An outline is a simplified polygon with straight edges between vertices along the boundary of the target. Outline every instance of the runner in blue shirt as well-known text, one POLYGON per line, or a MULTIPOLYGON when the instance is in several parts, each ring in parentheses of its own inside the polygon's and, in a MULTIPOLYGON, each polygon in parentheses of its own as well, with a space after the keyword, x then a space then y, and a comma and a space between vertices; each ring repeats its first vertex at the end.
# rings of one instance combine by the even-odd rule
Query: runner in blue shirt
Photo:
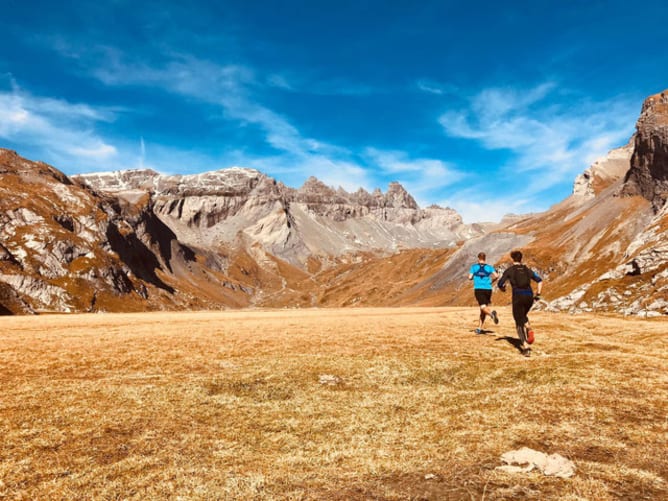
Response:
POLYGON ((484 333, 483 327, 486 316, 490 316, 497 325, 499 321, 496 311, 491 310, 492 283, 499 275, 492 266, 486 263, 486 255, 483 251, 478 254, 478 263, 473 264, 470 268, 469 272, 468 279, 473 281, 475 297, 480 307, 479 325, 475 332, 480 335, 484 333))

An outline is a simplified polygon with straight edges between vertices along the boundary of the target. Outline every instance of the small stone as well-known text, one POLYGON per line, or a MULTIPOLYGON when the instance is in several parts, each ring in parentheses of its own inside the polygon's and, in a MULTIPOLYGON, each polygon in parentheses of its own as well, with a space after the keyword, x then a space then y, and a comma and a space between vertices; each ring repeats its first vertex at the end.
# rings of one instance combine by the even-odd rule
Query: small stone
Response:
POLYGON ((319 384, 334 386, 339 384, 343 381, 342 380, 341 378, 335 375, 324 374, 319 376, 319 384))
POLYGON ((518 450, 510 451, 502 454, 501 459, 506 465, 497 467, 497 469, 509 473, 524 473, 532 471, 535 468, 542 472, 545 476, 555 476, 561 478, 569 478, 575 474, 575 466, 573 462, 558 454, 552 454, 548 456, 544 453, 525 447, 518 450), (526 465, 524 468, 518 465, 526 465))

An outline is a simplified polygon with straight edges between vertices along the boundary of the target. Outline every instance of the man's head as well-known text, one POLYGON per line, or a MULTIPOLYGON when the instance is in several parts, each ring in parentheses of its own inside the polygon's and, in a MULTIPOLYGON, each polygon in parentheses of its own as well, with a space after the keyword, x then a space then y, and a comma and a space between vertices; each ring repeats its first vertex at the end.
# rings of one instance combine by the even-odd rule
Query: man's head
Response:
POLYGON ((522 259, 523 256, 521 251, 517 250, 515 250, 510 253, 511 258, 514 262, 521 263, 522 259))
POLYGON ((477 256, 479 261, 481 262, 485 262, 486 258, 486 254, 484 252, 480 252, 477 256))

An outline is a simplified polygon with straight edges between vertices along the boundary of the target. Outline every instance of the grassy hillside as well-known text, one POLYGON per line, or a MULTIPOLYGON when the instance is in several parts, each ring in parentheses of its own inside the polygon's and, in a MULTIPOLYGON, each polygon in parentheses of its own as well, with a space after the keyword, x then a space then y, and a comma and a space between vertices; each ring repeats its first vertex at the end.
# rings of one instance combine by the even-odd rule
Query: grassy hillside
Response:
POLYGON ((666 499, 668 495, 668 340, 666 320, 641 321, 609 316, 571 316, 541 313, 531 315, 538 336, 532 358, 523 358, 511 343, 514 332, 509 310, 500 308, 501 324, 486 336, 475 336, 477 309, 463 308, 420 308, 68 315, 4 318, 0 327, 0 436, 0 498, 13 499, 527 499, 666 499), (576 463, 576 476, 561 480, 535 472, 515 476, 498 470, 501 453, 524 446, 565 456, 576 463))

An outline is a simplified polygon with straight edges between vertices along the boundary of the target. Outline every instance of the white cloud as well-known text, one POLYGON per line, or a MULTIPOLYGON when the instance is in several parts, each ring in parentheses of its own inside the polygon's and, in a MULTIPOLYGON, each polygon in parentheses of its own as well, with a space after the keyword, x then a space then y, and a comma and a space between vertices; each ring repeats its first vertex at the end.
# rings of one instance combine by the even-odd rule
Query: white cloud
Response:
POLYGON ((320 75, 303 73, 299 74, 291 73, 287 74, 272 74, 266 77, 265 82, 267 86, 277 88, 285 91, 303 94, 307 94, 321 96, 367 96, 373 94, 384 93, 388 90, 357 82, 344 78, 331 78, 320 75))
POLYGON ((87 146, 81 147, 73 146, 75 147, 67 147, 63 150, 75 156, 80 156, 93 159, 105 159, 116 155, 117 150, 114 146, 98 141, 97 143, 93 142, 87 146))
MULTIPOLYGON (((238 164, 285 173, 289 179, 302 181, 310 175, 316 176, 325 183, 350 190, 374 185, 366 169, 352 161, 353 154, 349 150, 301 135, 299 131, 287 118, 254 101, 250 94, 258 83, 253 71, 241 65, 221 66, 185 55, 176 55, 161 67, 154 67, 141 63, 128 62, 121 53, 112 48, 96 48, 104 52, 105 65, 91 69, 91 74, 109 86, 139 86, 158 89, 220 107, 225 117, 245 125, 256 125, 264 134, 265 141, 280 153, 271 156, 253 157, 243 152, 227 155, 225 160, 236 159, 238 164)), ((48 98, 31 96, 16 88, 13 92, 0 94, 0 137, 31 144, 48 151, 50 160, 77 171, 110 170, 145 167, 168 173, 210 170, 229 166, 196 151, 178 150, 164 145, 149 144, 142 135, 138 147, 126 143, 121 150, 106 142, 94 132, 96 121, 114 121, 116 111, 48 98)), ((76 58, 83 63, 87 60, 86 54, 79 51, 76 58)))
POLYGON ((570 102, 567 107, 552 99, 556 86, 552 83, 547 83, 531 89, 521 90, 492 88, 484 90, 471 99, 468 109, 452 110, 442 114, 438 120, 449 136, 476 140, 486 149, 506 149, 513 153, 513 158, 504 167, 507 173, 521 174, 531 172, 530 181, 525 188, 534 192, 545 190, 572 179, 578 173, 585 169, 592 160, 625 143, 631 135, 636 109, 632 103, 623 101, 607 103, 570 102))
POLYGON ((438 95, 451 94, 459 94, 459 89, 455 86, 449 83, 435 82, 437 81, 426 79, 420 79, 414 83, 418 90, 430 94, 438 95))
POLYGON ((496 119, 516 110, 527 110, 534 104, 543 100, 557 85, 552 82, 548 82, 531 89, 525 89, 519 90, 511 88, 495 88, 485 89, 472 99, 472 108, 476 114, 486 121, 496 119))
POLYGON ((277 74, 273 74, 268 76, 267 80, 267 84, 270 86, 289 91, 294 91, 296 90, 293 84, 291 84, 285 76, 277 74))
POLYGON ((112 110, 92 107, 87 105, 31 95, 23 91, 14 83, 10 92, 0 91, 0 138, 18 143, 29 145, 41 150, 47 150, 67 162, 75 161, 82 157, 92 162, 107 160, 116 156, 117 150, 94 132, 95 123, 101 121, 108 122, 114 120, 115 114, 112 110))
POLYGON ((529 198, 506 194, 501 191, 492 195, 484 194, 474 189, 468 189, 459 191, 451 196, 440 201, 439 205, 454 208, 462 217, 464 222, 468 224, 478 222, 499 222, 505 215, 512 214, 521 214, 543 210, 532 206, 532 202, 529 198))
MULTIPOLYGON (((162 64, 150 65, 142 61, 133 61, 129 56, 111 47, 98 47, 91 50, 97 55, 103 52, 105 64, 92 66, 87 71, 100 81, 110 86, 138 86, 174 94, 215 106, 219 106, 225 119, 235 121, 244 126, 255 126, 260 130, 265 142, 277 151, 273 154, 260 157, 241 151, 226 154, 225 159, 239 165, 251 166, 272 174, 282 174, 281 180, 288 184, 301 182, 312 174, 331 186, 340 186, 349 191, 362 187, 372 189, 378 186, 378 180, 394 175, 416 198, 433 200, 432 196, 438 189, 451 184, 462 178, 463 174, 442 160, 426 158, 412 158, 404 152, 369 149, 360 155, 346 148, 303 135, 288 118, 257 101, 255 92, 268 86, 290 91, 316 94, 363 95, 375 90, 343 80, 328 80, 310 84, 308 77, 278 74, 259 76, 252 69, 242 65, 220 65, 185 54, 168 54, 162 64), (373 167, 368 168, 358 162, 359 158, 373 167)), ((169 148, 151 143, 149 156, 147 145, 140 142, 139 166, 146 165, 161 171, 175 169, 176 158, 182 161, 182 169, 192 170, 201 166, 204 159, 195 152, 168 152, 169 148)), ((93 59, 85 50, 76 52, 76 60, 83 66, 93 59)), ((68 52, 60 52, 66 57, 72 57, 68 52)))
POLYGON ((465 178, 467 174, 458 170, 454 165, 437 159, 425 158, 411 158, 404 151, 382 150, 367 147, 365 154, 372 164, 378 167, 385 177, 391 176, 395 180, 401 183, 416 199, 421 206, 429 205, 428 200, 432 200, 447 187, 451 186, 465 178))
POLYGON ((338 160, 322 156, 312 156, 304 160, 303 164, 299 166, 301 172, 307 172, 311 175, 316 177, 327 185, 335 187, 341 187, 349 192, 353 192, 362 187, 370 187, 373 182, 370 178, 368 173, 365 169, 354 163, 343 160, 338 160))
POLYGON ((145 160, 146 154, 146 149, 145 142, 143 136, 141 136, 140 139, 140 148, 139 167, 140 169, 144 169, 145 160))
POLYGON ((438 179, 438 185, 443 186, 451 184, 461 179, 464 174, 456 170, 452 164, 437 159, 425 158, 410 158, 404 151, 385 150, 381 150, 374 148, 367 148, 365 151, 366 156, 386 173, 397 174, 417 174, 426 176, 435 180, 438 179))
POLYGON ((421 80, 416 83, 419 90, 427 93, 439 95, 443 95, 443 90, 437 84, 427 81, 421 80))

